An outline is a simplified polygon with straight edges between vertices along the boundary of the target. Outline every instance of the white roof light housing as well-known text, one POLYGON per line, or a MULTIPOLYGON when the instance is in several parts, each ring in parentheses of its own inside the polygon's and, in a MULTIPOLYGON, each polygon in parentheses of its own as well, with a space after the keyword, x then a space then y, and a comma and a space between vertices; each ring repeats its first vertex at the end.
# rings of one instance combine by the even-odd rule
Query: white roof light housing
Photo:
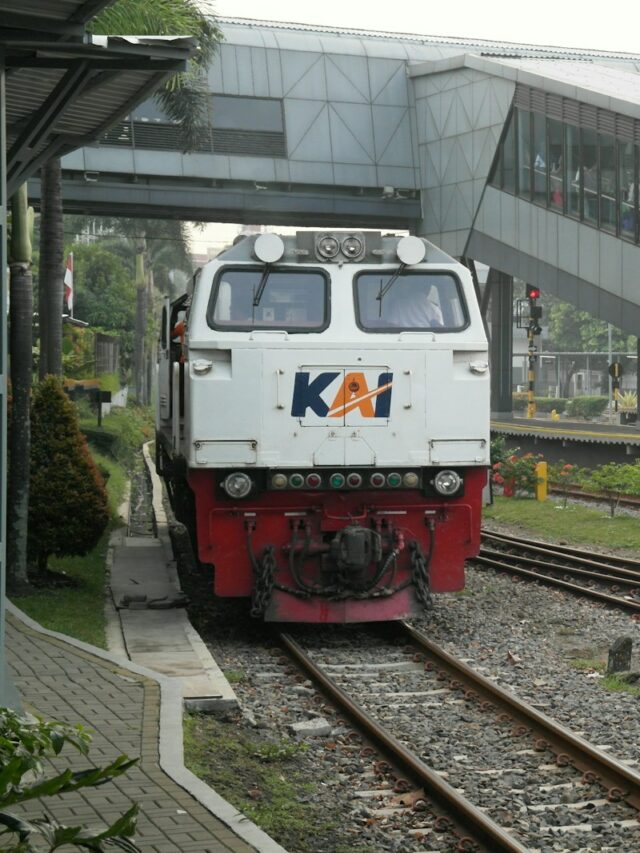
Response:
POLYGON ((283 257, 285 249, 283 239, 276 234, 266 233, 258 236, 255 241, 253 251, 256 258, 266 264, 272 264, 277 262, 283 257))
POLYGON ((399 259, 402 263, 409 266, 417 264, 422 262, 426 255, 426 246, 424 242, 421 238, 414 236, 405 236, 398 242, 396 251, 399 259))

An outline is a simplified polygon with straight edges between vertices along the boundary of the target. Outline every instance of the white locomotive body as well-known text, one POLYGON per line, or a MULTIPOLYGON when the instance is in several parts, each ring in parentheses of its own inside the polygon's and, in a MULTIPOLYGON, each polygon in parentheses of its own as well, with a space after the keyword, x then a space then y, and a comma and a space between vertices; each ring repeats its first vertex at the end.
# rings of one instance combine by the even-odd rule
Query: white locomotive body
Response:
POLYGON ((430 593, 462 588, 464 559, 478 551, 481 495, 489 462, 489 381, 486 337, 469 270, 426 241, 415 237, 398 238, 370 232, 335 233, 322 231, 281 238, 271 234, 245 238, 200 270, 189 293, 165 309, 159 367, 158 458, 185 523, 193 516, 199 561, 214 566, 215 592, 220 595, 253 595, 255 615, 278 621, 357 621, 399 618, 428 603, 430 593))

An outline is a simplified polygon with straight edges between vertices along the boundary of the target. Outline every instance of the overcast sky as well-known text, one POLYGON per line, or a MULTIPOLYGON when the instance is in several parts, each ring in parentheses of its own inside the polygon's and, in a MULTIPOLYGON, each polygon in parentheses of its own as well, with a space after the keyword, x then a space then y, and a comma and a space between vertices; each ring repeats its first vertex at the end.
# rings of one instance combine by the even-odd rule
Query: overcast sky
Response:
POLYGON ((215 0, 209 3, 218 15, 333 26, 427 35, 455 36, 548 45, 622 51, 640 53, 640 3, 636 0, 625 3, 590 3, 586 0, 536 0, 527 4, 513 0, 459 0, 438 4, 405 0, 377 4, 360 0, 324 0, 314 3, 291 0, 215 0))

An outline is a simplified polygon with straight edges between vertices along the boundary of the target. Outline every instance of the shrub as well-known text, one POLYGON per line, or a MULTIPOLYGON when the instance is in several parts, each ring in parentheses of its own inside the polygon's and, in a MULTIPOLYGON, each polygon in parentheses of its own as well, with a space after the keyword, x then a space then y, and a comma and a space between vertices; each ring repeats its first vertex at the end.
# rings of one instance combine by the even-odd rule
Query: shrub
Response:
MULTIPOLYGON (((580 468, 576 465, 570 464, 562 460, 550 466, 548 473, 549 481, 562 488, 569 488, 577 483, 581 475, 580 468)), ((566 508, 568 496, 565 492, 563 499, 563 507, 566 508)))
POLYGON ((629 412, 636 411, 637 409, 638 398, 636 392, 628 391, 621 394, 618 398, 618 402, 619 410, 629 412))
MULTIPOLYGON (((538 411, 544 413, 549 413, 554 409, 559 413, 565 411, 568 401, 566 398, 543 397, 534 396, 534 400, 538 411)), ((512 396, 512 407, 514 411, 525 411, 528 403, 528 396, 527 392, 514 392, 512 396)))
POLYGON ((565 411, 566 408, 569 401, 565 398, 545 397, 535 397, 535 401, 538 412, 550 413, 553 409, 559 414, 565 411))
POLYGON ((45 570, 49 556, 84 555, 97 544, 109 521, 109 511, 106 490, 101 476, 90 456, 86 441, 80 430, 75 409, 64 393, 61 382, 55 377, 48 377, 34 390, 31 417, 31 461, 29 523, 29 553, 32 561, 36 561, 40 570, 45 570))
POLYGON ((613 463, 609 463, 592 470, 590 477, 590 484, 605 495, 609 503, 611 516, 613 517, 621 496, 625 494, 640 494, 640 465, 635 465, 613 463))
POLYGON ((566 410, 568 417, 581 417, 587 419, 593 418, 602 414, 608 403, 608 398, 604 396, 584 396, 574 398, 569 401, 566 410))
POLYGON ((492 480, 495 484, 501 485, 505 496, 515 496, 519 494, 532 495, 541 478, 536 474, 535 466, 541 460, 542 456, 529 453, 520 457, 515 454, 508 456, 502 461, 495 463, 492 467, 493 471, 492 480))

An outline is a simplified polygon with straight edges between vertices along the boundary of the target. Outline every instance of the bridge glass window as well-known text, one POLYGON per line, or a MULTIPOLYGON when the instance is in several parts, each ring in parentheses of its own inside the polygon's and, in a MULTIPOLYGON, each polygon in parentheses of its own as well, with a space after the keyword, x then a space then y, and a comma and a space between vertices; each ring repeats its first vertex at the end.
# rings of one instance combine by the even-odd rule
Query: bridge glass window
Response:
POLYGON ((208 323, 214 328, 225 330, 250 331, 260 329, 285 330, 292 332, 318 331, 326 327, 328 320, 328 294, 327 279, 324 273, 310 270, 276 269, 267 270, 263 267, 252 269, 226 268, 219 273, 213 289, 208 312, 208 323))
POLYGON ((596 132, 589 129, 583 129, 581 137, 581 149, 580 168, 582 177, 583 199, 583 217, 586 222, 597 225, 598 217, 598 155, 597 136, 596 132))
POLYGON ((360 273, 355 280, 355 302, 357 323, 363 330, 372 332, 415 331, 455 331, 463 329, 467 324, 467 312, 459 281, 454 275, 448 273, 408 272, 396 276, 394 271, 385 271, 360 273))
POLYGON ((638 194, 637 190, 638 182, 636 155, 636 147, 630 142, 620 142, 618 149, 618 189, 620 224, 620 235, 627 239, 636 240, 636 226, 638 219, 638 194))
POLYGON ((581 104, 567 99, 551 99, 548 107, 555 115, 542 113, 542 99, 516 92, 515 105, 508 117, 489 177, 489 183, 502 190, 636 243, 640 242, 640 147, 636 141, 640 136, 640 120, 612 114, 605 110, 581 109, 581 104), (522 105, 527 98, 537 105, 529 110, 522 105), (560 110, 563 120, 556 117, 560 110))
POLYGON ((517 114, 517 125, 518 131, 517 135, 518 157, 518 192, 520 196, 529 199, 531 198, 532 161, 531 152, 531 113, 519 110, 517 114))
POLYGON ((564 204, 564 188, 563 184, 564 170, 563 131, 563 124, 549 118, 548 122, 549 186, 549 206, 554 209, 562 211, 564 204))
POLYGON ((547 192, 548 157, 546 133, 546 117, 537 113, 533 113, 533 180, 534 202, 546 206, 547 192))
POLYGON ((598 138, 599 148, 599 155, 600 193, 599 198, 600 208, 599 213, 600 228, 611 233, 616 233, 617 215, 616 192, 616 164, 615 141, 612 136, 600 134, 598 138))
POLYGON ((565 158, 566 162, 565 169, 565 185, 567 189, 567 204, 566 211, 569 216, 579 219, 581 214, 580 192, 581 182, 580 155, 580 128, 568 124, 565 128, 565 158))
POLYGON ((272 132, 282 132, 284 128, 282 101, 278 99, 212 95, 212 122, 215 129, 272 132))
POLYGON ((512 114, 510 119, 506 134, 504 139, 502 153, 502 168, 501 185, 507 192, 514 193, 516 186, 516 159, 515 142, 516 138, 515 129, 515 120, 512 114))

